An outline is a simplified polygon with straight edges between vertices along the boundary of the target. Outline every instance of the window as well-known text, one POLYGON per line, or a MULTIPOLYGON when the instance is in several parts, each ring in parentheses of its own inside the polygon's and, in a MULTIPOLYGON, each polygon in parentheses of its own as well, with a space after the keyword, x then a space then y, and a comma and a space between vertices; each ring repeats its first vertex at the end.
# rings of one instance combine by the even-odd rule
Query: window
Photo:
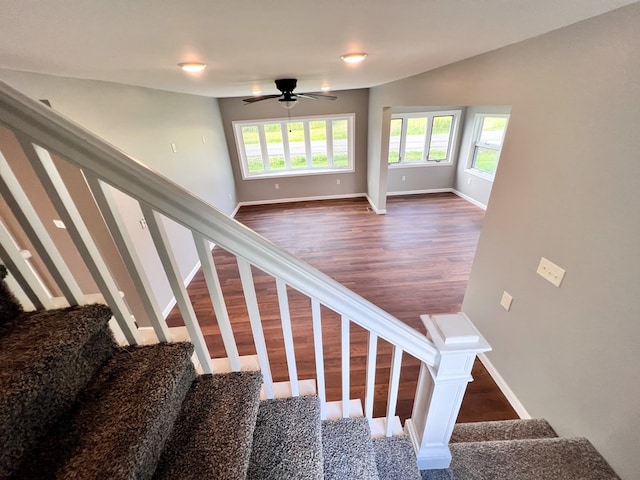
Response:
POLYGON ((394 114, 391 119, 388 161, 390 165, 405 165, 450 164, 452 160, 452 146, 455 145, 455 140, 460 111, 443 111, 400 114, 394 114))
POLYGON ((480 114, 476 116, 474 129, 473 148, 471 153, 470 164, 471 169, 483 176, 493 178, 496 170, 506 130, 509 117, 508 115, 498 115, 480 114))
POLYGON ((278 119, 233 122, 234 129, 243 178, 247 179, 280 176, 304 175, 345 171, 353 171, 353 145, 354 113, 349 115, 278 119))

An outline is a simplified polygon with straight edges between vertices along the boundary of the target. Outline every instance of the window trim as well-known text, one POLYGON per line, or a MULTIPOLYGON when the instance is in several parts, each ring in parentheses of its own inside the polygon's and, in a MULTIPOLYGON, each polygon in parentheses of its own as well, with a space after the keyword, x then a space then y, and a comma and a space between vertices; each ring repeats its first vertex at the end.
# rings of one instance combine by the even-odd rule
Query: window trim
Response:
POLYGON ((320 115, 232 121, 232 124, 242 179, 248 180, 343 173, 353 173, 355 169, 355 157, 354 153, 355 137, 355 113, 320 115), (333 120, 347 120, 347 167, 333 167, 333 141, 326 141, 327 162, 331 166, 323 167, 313 167, 311 158, 308 154, 312 153, 311 146, 310 121, 326 121, 327 139, 333 138, 333 120), (285 161, 285 168, 271 171, 268 159, 268 151, 264 126, 265 124, 281 123, 282 127, 283 154, 285 161), (302 122, 305 135, 305 152, 307 159, 307 167, 303 169, 299 167, 292 169, 289 148, 287 123, 302 122), (265 170, 258 173, 250 173, 241 128, 245 126, 258 126, 258 133, 263 163, 265 170))
MULTIPOLYGON (((458 141, 458 137, 462 112, 461 108, 452 110, 440 110, 416 112, 397 113, 391 114, 391 120, 398 119, 402 119, 402 124, 400 136, 399 155, 399 161, 391 164, 388 160, 389 151, 387 154, 387 163, 389 168, 435 167, 440 166, 450 166, 455 164, 454 159, 458 141), (402 162, 405 155, 408 119, 413 118, 427 118, 426 132, 432 132, 433 126, 433 119, 436 117, 445 117, 452 116, 452 126, 447 147, 446 160, 430 160, 424 159, 428 154, 431 145, 432 135, 425 134, 425 140, 423 150, 423 160, 408 162, 402 162)), ((389 139, 392 138, 389 131, 389 139)))
POLYGON ((499 163, 503 146, 507 131, 510 118, 510 114, 500 113, 476 113, 474 119, 473 134, 471 138, 471 144, 467 162, 466 172, 487 180, 493 182, 499 163), (482 132, 483 119, 488 118, 505 118, 506 120, 504 131, 499 147, 497 148, 493 145, 482 142, 480 142, 480 136, 482 132), (478 148, 483 148, 493 150, 497 152, 497 159, 493 173, 486 172, 475 167, 476 152, 478 148))

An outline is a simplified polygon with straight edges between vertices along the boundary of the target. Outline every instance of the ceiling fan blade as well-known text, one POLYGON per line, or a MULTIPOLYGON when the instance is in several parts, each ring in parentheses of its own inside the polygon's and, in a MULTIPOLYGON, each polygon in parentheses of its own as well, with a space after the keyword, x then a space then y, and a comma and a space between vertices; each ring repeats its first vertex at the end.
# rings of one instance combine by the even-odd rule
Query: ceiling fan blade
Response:
POLYGON ((246 103, 244 104, 249 104, 268 99, 277 98, 281 96, 281 94, 273 94, 269 95, 264 95, 246 98, 242 101, 246 103))
POLYGON ((297 94, 297 96, 300 97, 319 100, 336 100, 337 98, 336 96, 320 94, 304 93, 297 94))

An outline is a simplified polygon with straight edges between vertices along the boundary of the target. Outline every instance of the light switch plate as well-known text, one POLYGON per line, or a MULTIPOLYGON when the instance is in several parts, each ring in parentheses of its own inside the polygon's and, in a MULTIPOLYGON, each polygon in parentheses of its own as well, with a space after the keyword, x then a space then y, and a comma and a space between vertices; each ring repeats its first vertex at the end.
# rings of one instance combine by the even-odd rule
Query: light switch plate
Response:
POLYGON ((504 291, 501 299, 500 304, 506 311, 509 311, 513 300, 513 297, 506 291, 504 291))
POLYGON ((566 271, 560 267, 544 257, 542 257, 536 272, 541 276, 557 287, 559 287, 565 275, 566 271))

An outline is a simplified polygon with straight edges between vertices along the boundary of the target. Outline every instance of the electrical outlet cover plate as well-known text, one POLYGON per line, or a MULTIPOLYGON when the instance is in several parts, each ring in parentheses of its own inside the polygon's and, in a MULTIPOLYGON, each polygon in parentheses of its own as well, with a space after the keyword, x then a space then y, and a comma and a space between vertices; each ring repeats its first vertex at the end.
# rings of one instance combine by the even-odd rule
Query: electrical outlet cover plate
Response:
POLYGON ((547 259, 542 257, 536 272, 541 276, 557 287, 559 287, 563 279, 565 274, 565 270, 560 267, 547 259))
POLYGON ((500 304, 506 311, 510 310, 513 299, 513 298, 507 291, 503 291, 503 294, 501 299, 500 304))

